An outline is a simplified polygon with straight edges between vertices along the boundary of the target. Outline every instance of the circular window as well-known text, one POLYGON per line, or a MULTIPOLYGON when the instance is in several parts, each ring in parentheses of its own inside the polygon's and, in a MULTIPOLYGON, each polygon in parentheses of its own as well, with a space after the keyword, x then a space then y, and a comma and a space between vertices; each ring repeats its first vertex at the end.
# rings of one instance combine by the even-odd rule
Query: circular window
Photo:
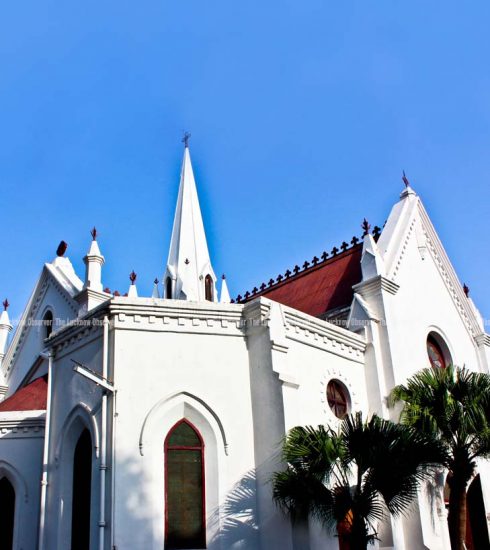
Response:
POLYGON ((345 385, 338 380, 333 379, 327 384, 327 400, 330 408, 337 418, 342 419, 350 412, 350 395, 345 385))
POLYGON ((446 368, 448 363, 446 359, 447 355, 444 353, 442 348, 438 341, 430 334, 427 340, 427 352, 431 366, 434 368, 446 368))

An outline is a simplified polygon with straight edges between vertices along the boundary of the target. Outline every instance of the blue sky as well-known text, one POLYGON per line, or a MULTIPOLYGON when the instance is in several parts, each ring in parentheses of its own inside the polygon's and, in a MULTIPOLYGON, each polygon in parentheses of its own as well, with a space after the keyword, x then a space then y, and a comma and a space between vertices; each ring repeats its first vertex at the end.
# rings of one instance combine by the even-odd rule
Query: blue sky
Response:
POLYGON ((472 297, 486 317, 490 316, 488 239, 490 160, 490 3, 486 1, 462 2, 282 0, 258 2, 124 0, 88 1, 23 0, 0 5, 0 169, 2 249, 0 268, 0 297, 9 296, 12 318, 20 315, 44 262, 52 260, 61 238, 69 243, 68 253, 81 277, 90 239, 89 230, 96 224, 105 258, 104 285, 126 292, 130 270, 137 271, 139 294, 150 294, 153 279, 164 272, 176 198, 182 151, 181 136, 184 128, 192 133, 191 151, 215 272, 226 272, 233 296, 362 232, 359 225, 365 216, 374 224, 383 224, 402 187, 402 168, 422 198, 461 279, 470 286, 472 297))

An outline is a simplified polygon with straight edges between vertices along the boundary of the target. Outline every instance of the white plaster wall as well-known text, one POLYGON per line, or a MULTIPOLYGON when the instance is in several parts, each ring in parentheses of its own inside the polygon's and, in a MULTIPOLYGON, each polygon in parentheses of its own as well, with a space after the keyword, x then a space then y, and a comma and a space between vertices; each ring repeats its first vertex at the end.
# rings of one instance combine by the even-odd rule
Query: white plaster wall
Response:
POLYGON ((326 397, 326 389, 329 381, 337 379, 344 383, 350 394, 352 412, 361 411, 365 413, 367 409, 367 401, 364 380, 364 362, 351 360, 333 353, 303 344, 292 342, 288 355, 288 361, 293 367, 299 383, 298 393, 299 409, 299 415, 297 425, 313 425, 326 424, 334 426, 338 425, 338 420, 330 409, 326 397))
POLYGON ((445 284, 428 250, 423 261, 419 253, 414 233, 408 243, 396 279, 400 287, 396 295, 388 298, 387 317, 395 380, 398 384, 417 371, 430 365, 427 355, 426 346, 427 334, 433 330, 440 333, 449 347, 454 365, 465 366, 473 370, 479 370, 478 357, 476 347, 445 284))
MULTIPOLYGON (((164 440, 170 428, 185 415, 200 431, 205 441, 206 507, 208 548, 232 548, 226 543, 221 544, 223 537, 248 537, 247 526, 237 526, 234 534, 231 523, 224 525, 217 506, 224 506, 237 484, 251 482, 253 487, 254 450, 248 355, 244 337, 215 334, 193 334, 192 330, 183 332, 159 331, 137 330, 134 324, 128 323, 128 330, 117 327, 114 342, 114 380, 117 392, 116 447, 115 543, 119 550, 138 548, 162 548, 164 539, 164 440), (228 455, 226 455, 219 425, 209 410, 212 409, 222 424, 228 443, 228 455), (179 394, 185 391, 203 401, 209 408, 191 397, 179 394), (140 439, 144 425, 143 443, 142 456, 140 452, 140 439), (218 536, 219 523, 224 531, 220 540, 218 536)), ((256 514, 253 501, 249 514, 256 514)))
MULTIPOLYGON (((19 550, 35 550, 37 546, 38 517, 39 513, 41 470, 44 435, 44 430, 42 426, 34 428, 28 426, 29 422, 28 415, 21 413, 25 420, 20 420, 17 429, 6 428, 4 433, 0 436, 0 478, 6 476, 12 484, 15 490, 16 502, 14 533, 14 549, 19 550)), ((4 426, 6 422, 11 424, 14 417, 18 417, 18 413, 0 413, 0 421, 4 426)), ((43 411, 31 411, 36 415, 36 419, 43 419, 43 411)))
POLYGON ((274 370, 273 359, 280 362, 282 354, 275 358, 271 351, 269 327, 259 324, 255 326, 248 320, 247 340, 249 353, 252 403, 253 407, 253 439, 257 488, 258 523, 259 527, 257 545, 250 547, 260 549, 273 548, 288 550, 293 549, 292 531, 290 522, 273 502, 271 480, 272 475, 282 467, 280 456, 280 447, 282 439, 286 433, 284 396, 278 375, 274 370))
POLYGON ((46 548, 60 548, 69 547, 71 536, 71 512, 74 448, 83 429, 88 428, 91 434, 93 447, 92 490, 92 511, 91 548, 97 548, 98 539, 100 459, 99 455, 100 443, 100 414, 101 392, 100 388, 74 371, 71 359, 75 359, 95 371, 101 371, 102 353, 101 327, 88 337, 60 352, 56 355, 53 365, 52 396, 52 408, 50 436, 46 524, 46 548))

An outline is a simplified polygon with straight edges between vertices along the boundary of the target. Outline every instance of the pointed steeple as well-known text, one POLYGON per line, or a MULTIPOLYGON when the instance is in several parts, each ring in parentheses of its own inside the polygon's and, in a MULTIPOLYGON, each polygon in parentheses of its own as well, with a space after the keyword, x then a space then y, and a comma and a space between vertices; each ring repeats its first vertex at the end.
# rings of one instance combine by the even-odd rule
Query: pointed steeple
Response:
POLYGON ((188 137, 187 133, 184 139, 185 147, 180 179, 180 184, 167 266, 164 278, 165 298, 199 301, 206 300, 217 301, 215 285, 216 279, 210 260, 206 238, 191 161, 188 144, 188 137))

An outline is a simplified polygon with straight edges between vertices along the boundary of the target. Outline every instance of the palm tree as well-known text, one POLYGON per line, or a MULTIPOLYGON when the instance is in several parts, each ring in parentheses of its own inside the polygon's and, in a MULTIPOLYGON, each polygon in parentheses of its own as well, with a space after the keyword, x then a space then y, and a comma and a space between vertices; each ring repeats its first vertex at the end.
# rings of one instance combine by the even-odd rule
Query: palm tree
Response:
POLYGON ((441 444, 409 427, 391 422, 374 415, 365 422, 360 412, 343 419, 338 432, 325 426, 293 428, 284 440, 282 455, 287 466, 285 471, 277 472, 273 478, 273 497, 280 506, 295 519, 304 519, 309 516, 316 518, 331 532, 336 532, 340 539, 341 547, 362 550, 377 539, 376 526, 386 515, 386 511, 396 516, 407 510, 417 493, 418 486, 421 481, 431 478, 435 466, 445 459, 441 444))
POLYGON ((425 368, 408 380, 406 384, 395 387, 390 396, 390 401, 392 405, 402 401, 403 407, 400 420, 406 425, 413 427, 443 443, 446 449, 447 457, 445 464, 448 470, 448 484, 450 489, 448 522, 452 550, 464 550, 466 530, 466 492, 469 481, 475 476, 476 458, 488 458, 490 454, 490 375, 472 372, 450 366, 444 369, 425 368))

